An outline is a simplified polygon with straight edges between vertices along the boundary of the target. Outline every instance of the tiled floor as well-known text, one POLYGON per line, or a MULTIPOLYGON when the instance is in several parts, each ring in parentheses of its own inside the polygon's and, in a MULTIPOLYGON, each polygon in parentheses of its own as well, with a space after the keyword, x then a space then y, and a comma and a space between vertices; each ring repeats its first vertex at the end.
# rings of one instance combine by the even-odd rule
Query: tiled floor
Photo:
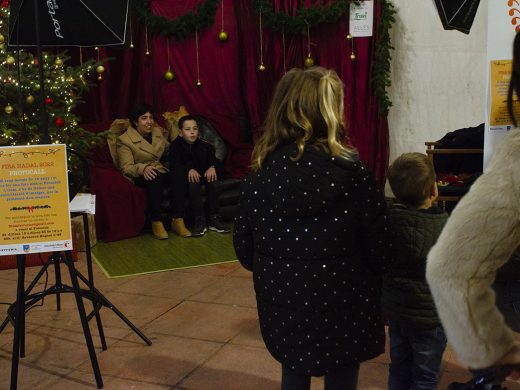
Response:
MULTIPOLYGON (((107 279, 94 264, 96 287, 154 342, 149 347, 123 322, 109 309, 103 308, 101 312, 108 349, 101 352, 94 320, 91 325, 105 389, 141 389, 145 390, 176 389, 279 389, 280 366, 265 349, 259 333, 251 275, 236 263, 117 279, 107 279)), ((55 296, 47 296, 43 306, 32 309, 27 315, 26 346, 26 357, 21 360, 18 389, 82 390, 97 388, 73 296, 68 294, 62 298, 62 311, 55 311, 55 296)), ((385 389, 388 369, 388 354, 362 364, 359 389, 385 389)), ((9 389, 13 330, 10 324, 0 336, 0 389, 9 389)), ((452 380, 464 381, 469 379, 467 372, 456 363, 453 353, 449 349, 445 355, 442 379, 439 388, 444 389, 452 380)), ((15 270, 0 271, 0 302, 14 301, 17 274, 15 270)), ((27 281, 31 281, 39 267, 27 268, 27 281)), ((322 389, 322 379, 313 379, 312 389, 322 389)), ((78 269, 85 274, 86 262, 83 258, 77 263, 78 269)), ((520 389, 519 384, 509 384, 508 389, 520 389)), ((7 306, 0 306, 2 319, 7 306)), ((51 272, 49 278, 52 285, 54 278, 51 272)))

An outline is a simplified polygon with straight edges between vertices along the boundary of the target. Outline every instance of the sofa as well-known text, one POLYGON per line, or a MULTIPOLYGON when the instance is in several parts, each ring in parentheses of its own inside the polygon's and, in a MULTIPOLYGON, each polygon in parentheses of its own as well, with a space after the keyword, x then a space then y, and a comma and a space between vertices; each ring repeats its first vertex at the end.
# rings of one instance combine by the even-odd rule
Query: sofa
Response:
MULTIPOLYGON (((115 156, 115 140, 127 128, 129 123, 127 119, 118 119, 110 123, 84 124, 85 129, 92 132, 108 131, 107 141, 99 145, 90 152, 90 192, 96 195, 96 208, 95 221, 97 238, 105 242, 114 241, 134 237, 142 233, 148 226, 145 215, 145 206, 146 202, 144 190, 134 185, 132 181, 122 175, 116 166, 117 162, 115 156)), ((235 218, 241 179, 224 177, 218 181, 218 187, 220 194, 219 203, 221 215, 225 221, 230 222, 235 218)), ((216 155, 219 160, 224 161, 226 154, 226 145, 216 129, 209 120, 201 116, 196 116, 199 124, 199 134, 216 148, 216 155)), ((166 137, 170 140, 174 139, 178 134, 176 119, 184 113, 181 106, 180 112, 162 114, 166 125, 163 130, 166 137)), ((165 196, 163 207, 165 222, 169 211, 169 197, 165 196)), ((170 187, 167 191, 176 190, 170 187)))

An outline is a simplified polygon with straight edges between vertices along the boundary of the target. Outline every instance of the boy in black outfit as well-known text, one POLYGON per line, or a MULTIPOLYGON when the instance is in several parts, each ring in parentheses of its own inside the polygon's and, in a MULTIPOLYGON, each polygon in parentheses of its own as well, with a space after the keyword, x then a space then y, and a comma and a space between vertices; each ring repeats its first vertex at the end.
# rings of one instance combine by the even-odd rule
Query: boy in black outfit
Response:
POLYGON ((193 116, 188 115, 180 118, 178 124, 180 135, 171 143, 169 151, 169 166, 172 177, 173 194, 172 199, 172 230, 181 237, 202 236, 207 230, 205 213, 202 195, 202 182, 205 185, 209 218, 208 229, 223 233, 229 233, 229 229, 222 221, 218 211, 218 194, 215 185, 218 179, 216 166, 218 162, 215 156, 215 150, 213 146, 199 137, 197 122, 193 116), (185 206, 188 199, 194 215, 194 223, 189 230, 185 227, 184 219, 186 215, 185 206))
POLYGON ((389 218, 401 244, 397 256, 388 273, 384 276, 382 300, 383 308, 389 324, 390 348, 391 363, 388 384, 388 390, 436 389, 443 355, 447 340, 438 316, 432 296, 425 278, 427 254, 438 238, 449 216, 433 203, 438 195, 435 173, 432 162, 426 155, 419 153, 405 153, 397 158, 389 167, 388 178, 391 188, 399 203, 389 209, 389 218))

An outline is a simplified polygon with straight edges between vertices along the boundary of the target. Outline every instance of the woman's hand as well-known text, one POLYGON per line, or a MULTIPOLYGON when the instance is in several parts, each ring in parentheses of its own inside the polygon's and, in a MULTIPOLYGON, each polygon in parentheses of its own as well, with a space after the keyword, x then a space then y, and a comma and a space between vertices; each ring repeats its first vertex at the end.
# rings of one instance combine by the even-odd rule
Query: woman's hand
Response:
POLYGON ((498 361, 495 365, 498 366, 507 366, 511 368, 511 372, 507 377, 516 380, 520 379, 520 344, 515 344, 511 350, 498 361))
POLYGON ((207 170, 204 174, 204 176, 208 182, 214 182, 217 180, 217 176, 215 167, 211 166, 211 167, 207 169, 207 170))
POLYGON ((143 178, 144 176, 145 180, 153 180, 157 176, 157 172, 155 168, 154 169, 151 165, 147 165, 144 169, 143 174, 143 178))
POLYGON ((188 173, 188 181, 191 183, 197 183, 200 181, 201 175, 194 169, 190 169, 188 173))

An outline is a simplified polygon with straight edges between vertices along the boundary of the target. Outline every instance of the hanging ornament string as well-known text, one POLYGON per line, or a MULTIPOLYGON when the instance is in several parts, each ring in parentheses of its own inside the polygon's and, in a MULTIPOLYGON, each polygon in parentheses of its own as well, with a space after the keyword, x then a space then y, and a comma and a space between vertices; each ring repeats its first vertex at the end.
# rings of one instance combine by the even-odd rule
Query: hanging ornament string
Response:
POLYGON ((132 25, 132 19, 133 18, 129 17, 129 25, 130 41, 130 48, 134 48, 133 38, 132 25))
POLYGON ((286 50, 285 33, 285 29, 282 29, 282 42, 283 58, 283 62, 284 74, 288 73, 287 72, 286 59, 286 50))
POLYGON ((308 50, 307 56, 304 61, 304 66, 307 68, 311 67, 314 65, 314 61, 311 55, 311 46, 310 31, 310 27, 309 23, 306 22, 307 28, 307 52, 308 50))
POLYGON ((352 61, 356 59, 356 55, 354 51, 354 38, 350 32, 346 35, 346 40, 351 42, 351 51, 350 58, 352 61))
POLYGON ((228 38, 228 33, 225 31, 224 26, 224 0, 222 0, 221 3, 221 30, 219 34, 218 35, 218 39, 223 42, 227 40, 228 38))
POLYGON ((199 55, 199 44, 198 31, 195 32, 196 54, 196 66, 197 78, 196 85, 197 87, 201 87, 202 85, 200 78, 200 74, 199 55))
MULTIPOLYGON (((103 66, 104 65, 99 65, 96 67, 96 71, 98 74, 98 80, 100 81, 103 79, 102 74, 105 70, 103 66)), ((95 48, 95 49, 97 52, 97 61, 99 64, 100 60, 100 51, 98 47, 95 48)))
POLYGON ((148 34, 148 28, 145 28, 145 39, 146 51, 145 53, 147 56, 150 55, 149 49, 148 34))
POLYGON ((259 14, 259 30, 260 50, 260 63, 257 70, 262 71, 262 72, 266 70, 266 68, 263 62, 263 43, 262 24, 262 10, 260 7, 259 14))
POLYGON ((167 62, 167 70, 164 75, 164 78, 168 81, 170 81, 174 79, 174 74, 171 70, 170 56, 169 43, 169 39, 170 38, 166 37, 166 42, 167 62))

